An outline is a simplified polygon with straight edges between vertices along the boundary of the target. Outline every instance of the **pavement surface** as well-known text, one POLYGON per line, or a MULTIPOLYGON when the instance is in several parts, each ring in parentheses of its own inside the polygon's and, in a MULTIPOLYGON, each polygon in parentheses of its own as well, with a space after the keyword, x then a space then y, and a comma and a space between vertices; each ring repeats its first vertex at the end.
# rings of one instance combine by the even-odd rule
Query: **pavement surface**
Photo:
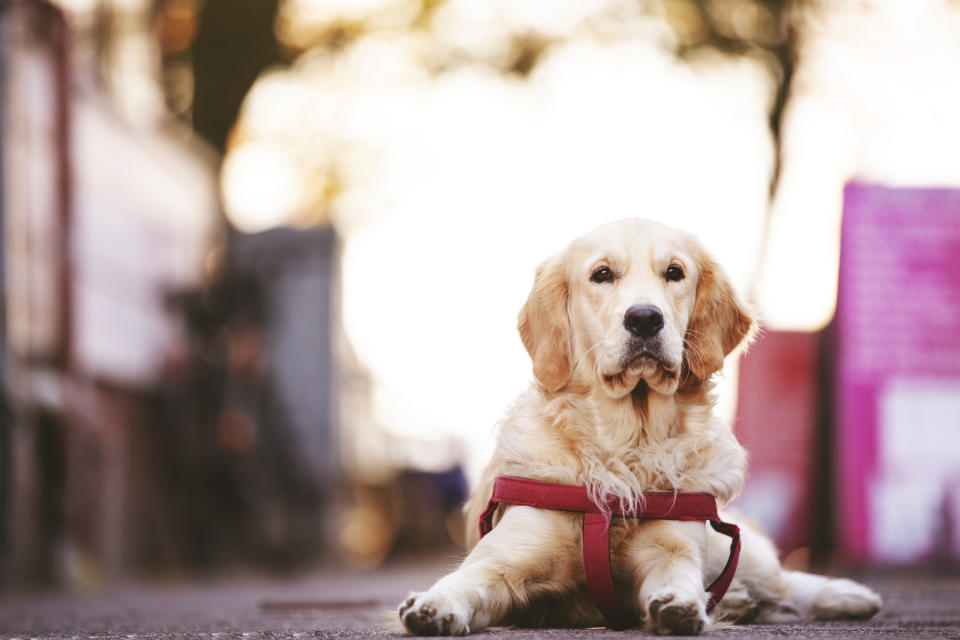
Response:
MULTIPOLYGON (((396 564, 364 574, 328 569, 308 576, 283 580, 243 577, 203 583, 155 585, 118 585, 97 593, 79 594, 49 593, 0 593, 0 640, 28 640, 46 638, 61 640, 134 640, 212 638, 226 640, 342 638, 404 638, 394 609, 410 590, 422 590, 457 563, 454 558, 447 561, 396 564)), ((960 574, 936 575, 910 574, 869 574, 856 577, 882 593, 886 606, 874 619, 864 622, 828 622, 740 626, 712 631, 707 635, 725 640, 765 638, 874 638, 893 639, 960 638, 960 574)), ((531 640, 540 638, 612 640, 645 636, 641 631, 614 632, 602 629, 550 629, 528 630, 498 629, 481 633, 479 637, 531 640)))

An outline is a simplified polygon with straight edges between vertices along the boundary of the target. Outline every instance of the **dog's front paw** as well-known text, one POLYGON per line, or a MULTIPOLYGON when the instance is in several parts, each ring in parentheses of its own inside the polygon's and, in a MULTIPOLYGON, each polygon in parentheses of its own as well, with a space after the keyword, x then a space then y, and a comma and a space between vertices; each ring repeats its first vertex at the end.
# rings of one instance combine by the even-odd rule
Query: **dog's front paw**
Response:
POLYGON ((664 590, 652 595, 649 599, 647 609, 647 625, 649 632, 661 635, 697 635, 702 632, 707 622, 704 604, 696 599, 687 597, 673 590, 664 590))
POLYGON ((466 606, 457 606, 454 602, 432 596, 428 593, 412 593, 399 607, 399 616, 406 629, 412 634, 423 636, 444 636, 465 635, 470 633, 469 620, 469 612, 466 606))

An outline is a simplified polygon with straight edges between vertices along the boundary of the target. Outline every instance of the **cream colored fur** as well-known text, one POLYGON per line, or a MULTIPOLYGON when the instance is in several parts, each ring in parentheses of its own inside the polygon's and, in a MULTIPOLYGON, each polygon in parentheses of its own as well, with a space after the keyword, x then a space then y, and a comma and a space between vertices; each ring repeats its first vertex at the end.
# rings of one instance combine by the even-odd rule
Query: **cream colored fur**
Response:
MULTIPOLYGON (((500 426, 496 451, 466 507, 470 553, 459 568, 423 593, 413 593, 400 607, 400 617, 411 634, 469 634, 491 625, 592 626, 604 624, 587 591, 582 558, 582 515, 518 506, 500 508, 493 531, 478 541, 477 522, 500 473, 588 487, 600 505, 611 497, 628 507, 642 491, 710 492, 722 508, 741 492, 748 457, 728 426, 713 417, 712 378, 732 351, 749 340, 756 325, 749 309, 736 295, 723 272, 692 236, 653 222, 631 219, 605 225, 577 240, 541 265, 519 320, 520 335, 531 356, 536 383, 516 399, 500 426), (627 331, 624 320, 627 309, 636 304, 655 305, 662 313, 664 327, 654 336, 641 339, 627 331)), ((857 583, 783 571, 771 542, 763 534, 729 514, 723 515, 743 528, 743 552, 734 582, 710 619, 706 613, 706 586, 720 573, 728 555, 729 539, 699 522, 614 520, 611 541, 612 568, 620 597, 652 633, 695 635, 717 620, 775 619, 787 615, 827 618, 872 616, 880 607, 880 596, 857 583)))

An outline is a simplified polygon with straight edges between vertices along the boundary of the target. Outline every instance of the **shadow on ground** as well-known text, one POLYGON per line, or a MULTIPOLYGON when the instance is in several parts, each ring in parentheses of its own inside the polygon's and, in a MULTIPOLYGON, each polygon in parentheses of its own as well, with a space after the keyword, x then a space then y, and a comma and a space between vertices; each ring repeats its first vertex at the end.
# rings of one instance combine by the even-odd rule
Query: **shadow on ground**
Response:
MULTIPOLYGON (((453 557, 438 561, 406 562, 363 573, 328 570, 303 577, 281 581, 244 577, 201 584, 153 585, 130 584, 93 594, 36 593, 10 593, 0 596, 0 640, 48 638, 60 640, 141 640, 203 637, 224 639, 293 638, 404 638, 394 611, 409 590, 423 590, 458 561, 453 557)), ((877 617, 867 622, 809 623, 743 626, 715 631, 709 635, 727 640, 742 638, 960 638, 960 575, 874 573, 857 577, 884 595, 885 607, 877 617)), ((558 629, 534 630, 499 629, 483 633, 483 637, 535 639, 598 638, 611 640, 644 635, 637 631, 578 630, 558 629)))

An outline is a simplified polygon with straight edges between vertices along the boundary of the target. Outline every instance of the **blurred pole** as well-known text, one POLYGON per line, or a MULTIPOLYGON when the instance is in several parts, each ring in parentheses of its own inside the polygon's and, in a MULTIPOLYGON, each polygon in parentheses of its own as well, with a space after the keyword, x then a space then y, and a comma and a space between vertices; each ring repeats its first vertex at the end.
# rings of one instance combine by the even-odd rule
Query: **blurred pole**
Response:
POLYGON ((11 512, 10 504, 12 473, 10 442, 10 422, 8 416, 8 394, 6 374, 7 362, 5 259, 5 203, 4 190, 5 168, 5 142, 4 129, 6 121, 6 50, 5 25, 8 5, 4 4, 0 9, 0 586, 4 583, 8 574, 10 548, 9 548, 11 512))
POLYGON ((813 525, 810 566, 819 570, 828 570, 836 544, 835 534, 835 489, 833 480, 836 476, 836 452, 833 445, 836 413, 836 388, 835 361, 838 347, 836 322, 832 320, 819 334, 818 373, 819 384, 817 428, 814 459, 818 461, 818 472, 814 474, 812 491, 814 498, 813 525))

